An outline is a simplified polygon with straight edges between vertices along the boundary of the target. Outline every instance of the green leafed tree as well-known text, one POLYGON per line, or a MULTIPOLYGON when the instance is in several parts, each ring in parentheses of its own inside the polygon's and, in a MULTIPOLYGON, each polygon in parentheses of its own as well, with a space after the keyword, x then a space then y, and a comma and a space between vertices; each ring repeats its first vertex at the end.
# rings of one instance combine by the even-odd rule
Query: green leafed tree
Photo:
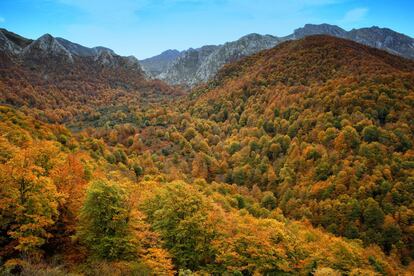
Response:
POLYGON ((92 252, 97 258, 112 260, 132 258, 135 254, 136 250, 136 243, 133 236, 130 223, 130 210, 126 191, 114 182, 100 180, 92 182, 88 190, 85 202, 80 215, 80 225, 78 235, 80 239, 92 252))
POLYGON ((212 262, 214 255, 211 245, 211 241, 215 238, 215 229, 214 224, 216 219, 210 216, 209 211, 212 207, 205 197, 198 191, 194 188, 182 182, 173 182, 160 191, 157 195, 143 204, 143 208, 154 230, 160 234, 165 243, 166 248, 170 251, 177 266, 194 270, 198 269, 212 262))

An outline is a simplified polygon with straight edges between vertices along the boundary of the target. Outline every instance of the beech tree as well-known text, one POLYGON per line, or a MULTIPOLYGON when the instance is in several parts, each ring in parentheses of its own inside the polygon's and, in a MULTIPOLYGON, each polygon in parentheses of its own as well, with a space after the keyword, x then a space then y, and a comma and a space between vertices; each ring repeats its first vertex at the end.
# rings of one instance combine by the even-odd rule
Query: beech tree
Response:
POLYGON ((127 196, 126 191, 117 184, 113 182, 104 180, 95 180, 87 190, 86 199, 80 213, 80 222, 78 232, 78 236, 83 243, 88 246, 92 253, 98 258, 111 260, 128 259, 133 259, 136 254, 136 242, 134 238, 130 223, 130 209, 127 196))
POLYGON ((2 222, 0 227, 9 238, 17 241, 16 249, 22 252, 29 254, 37 253, 39 249, 51 235, 49 227, 53 225, 58 217, 58 204, 60 197, 52 180, 49 178, 45 168, 39 165, 43 165, 49 168, 48 164, 45 160, 50 159, 52 152, 55 152, 56 148, 53 143, 44 142, 46 143, 37 143, 30 146, 17 152, 15 156, 0 166, 0 216, 2 222))
POLYGON ((153 229, 160 234, 161 238, 165 241, 165 247, 169 249, 177 266, 193 270, 198 269, 212 262, 214 258, 213 248, 211 246, 211 242, 214 238, 216 234, 215 225, 218 222, 210 216, 209 211, 212 207, 206 198, 194 188, 182 182, 174 182, 169 184, 152 198, 147 201, 143 204, 143 210, 147 215, 153 229))

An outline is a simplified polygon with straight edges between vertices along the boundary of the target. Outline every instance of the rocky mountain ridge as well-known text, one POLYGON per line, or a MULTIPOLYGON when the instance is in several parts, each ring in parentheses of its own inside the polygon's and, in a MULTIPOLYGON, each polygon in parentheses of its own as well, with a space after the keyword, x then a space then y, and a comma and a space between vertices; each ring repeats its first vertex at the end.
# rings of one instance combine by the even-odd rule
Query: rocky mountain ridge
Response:
POLYGON ((410 37, 387 28, 381 28, 377 26, 373 26, 369 28, 354 29, 347 31, 335 25, 323 24, 317 25, 311 24, 307 24, 302 28, 296 29, 292 36, 288 36, 287 39, 299 39, 309 35, 322 34, 343 38, 350 40, 369 46, 387 51, 393 54, 401 56, 410 59, 414 59, 414 39, 410 37))
POLYGON ((202 51, 203 47, 196 49, 191 49, 184 51, 174 60, 169 59, 167 63, 160 63, 156 64, 157 59, 163 60, 161 55, 148 59, 153 61, 152 66, 158 66, 156 72, 151 72, 151 70, 146 70, 146 63, 140 63, 151 77, 161 79, 170 84, 181 85, 188 87, 193 87, 212 78, 223 65, 263 50, 271 48, 284 41, 290 40, 294 40, 313 35, 321 34, 333 36, 350 40, 369 46, 385 50, 393 54, 399 55, 409 59, 414 59, 414 39, 405 35, 386 28, 380 28, 375 26, 368 28, 354 29, 347 31, 337 26, 328 24, 306 24, 304 27, 296 29, 292 34, 284 37, 278 37, 269 35, 251 34, 243 37, 238 40, 221 45, 215 46, 213 51, 206 57, 205 53, 198 55, 196 51, 202 51))
POLYGON ((136 58, 132 56, 125 57, 118 55, 112 50, 108 48, 98 46, 98 47, 89 48, 70 41, 63 38, 55 37, 49 34, 44 35, 35 40, 31 40, 20 36, 4 29, 0 29, 0 49, 12 62, 22 63, 29 66, 34 65, 47 65, 51 63, 64 63, 68 65, 73 65, 78 62, 83 61, 87 58, 88 60, 92 59, 99 66, 109 67, 115 69, 121 66, 132 71, 142 72, 141 66, 136 58))
POLYGON ((95 66, 114 69, 121 68, 139 73, 153 79, 160 79, 172 85, 179 85, 191 88, 212 78, 224 64, 239 60, 244 57, 275 46, 284 41, 299 39, 310 35, 323 34, 352 40, 365 45, 385 50, 393 54, 399 55, 414 60, 414 39, 386 28, 372 27, 368 28, 354 29, 347 31, 335 25, 323 24, 307 24, 303 27, 296 29, 292 34, 284 37, 278 37, 270 35, 250 34, 232 42, 228 42, 222 45, 209 45, 194 49, 192 48, 181 52, 177 50, 168 50, 157 56, 139 61, 134 56, 124 57, 116 54, 113 50, 103 47, 97 47, 89 48, 62 38, 56 37, 46 34, 35 40, 28 39, 4 29, 0 29, 0 50, 13 62, 23 63, 28 67, 41 67, 45 70, 54 70, 55 66, 49 66, 62 63, 72 66, 80 60, 87 60, 95 66))

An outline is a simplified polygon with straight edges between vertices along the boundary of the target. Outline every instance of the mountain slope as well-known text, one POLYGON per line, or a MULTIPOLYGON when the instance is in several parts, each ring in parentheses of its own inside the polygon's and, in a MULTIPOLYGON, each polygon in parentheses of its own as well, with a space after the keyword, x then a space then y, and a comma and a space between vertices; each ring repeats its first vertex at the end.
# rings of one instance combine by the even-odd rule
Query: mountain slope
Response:
POLYGON ((12 54, 16 54, 20 52, 21 51, 21 47, 15 43, 11 40, 10 40, 8 36, 6 36, 5 32, 1 31, 0 32, 0 50, 1 50, 5 53, 12 54))
POLYGON ((186 86, 193 87, 200 83, 205 82, 215 75, 220 68, 225 64, 255 53, 265 49, 271 48, 283 41, 298 39, 312 35, 323 34, 352 40, 365 45, 385 50, 391 53, 412 59, 414 58, 414 39, 386 28, 373 27, 369 28, 354 29, 348 32, 339 27, 334 25, 324 24, 317 25, 313 24, 307 24, 303 27, 295 30, 292 34, 285 37, 275 37, 268 35, 262 35, 254 34, 248 35, 236 41, 227 43, 220 45, 203 61, 196 63, 189 61, 195 58, 191 55, 186 55, 182 54, 173 61, 169 60, 169 64, 158 64, 156 72, 151 74, 152 77, 162 79, 171 84, 180 84, 186 86))
MULTIPOLYGON (((406 265, 414 258, 412 227, 414 208, 413 171, 414 153, 414 62, 349 40, 319 35, 281 43, 274 48, 266 50, 224 66, 210 82, 193 90, 189 99, 184 98, 167 106, 154 106, 136 113, 132 124, 118 124, 113 128, 89 130, 92 136, 117 148, 122 147, 127 156, 138 159, 145 173, 162 172, 169 179, 204 180, 212 185, 224 182, 254 191, 263 190, 274 194, 269 204, 291 219, 304 219, 336 235, 363 241, 364 245, 377 245, 406 265)), ((261 216, 260 212, 240 195, 233 204, 242 210, 261 216)))
MULTIPOLYGON (((215 133, 221 133, 220 143, 210 149, 215 159, 226 164, 225 178, 227 182, 250 186, 254 184, 274 192, 278 200, 278 206, 289 218, 307 218, 315 225, 321 225, 331 232, 343 236, 362 239, 366 244, 377 243, 387 252, 398 252, 404 262, 408 263, 414 251, 411 230, 412 223, 402 217, 408 216, 412 220, 414 192, 413 186, 414 138, 414 62, 347 40, 326 36, 312 36, 299 40, 285 42, 270 50, 266 50, 235 63, 224 66, 214 80, 194 91, 191 96, 194 100, 185 107, 190 111, 192 116, 210 122, 215 122, 219 128, 215 133)), ((214 162, 207 159, 205 167, 214 162)))
POLYGON ((80 56, 92 56, 96 55, 100 52, 103 51, 107 51, 111 53, 111 54, 115 54, 114 51, 108 48, 98 46, 98 47, 89 48, 70 41, 59 37, 55 39, 63 46, 72 54, 80 56))

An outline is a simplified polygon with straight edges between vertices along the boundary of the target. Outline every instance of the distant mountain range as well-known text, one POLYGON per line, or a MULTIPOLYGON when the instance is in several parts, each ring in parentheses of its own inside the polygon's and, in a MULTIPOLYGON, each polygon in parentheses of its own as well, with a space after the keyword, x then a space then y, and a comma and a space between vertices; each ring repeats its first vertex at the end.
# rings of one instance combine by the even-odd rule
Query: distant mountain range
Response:
POLYGON ((190 88, 210 80, 224 64, 230 63, 263 50, 271 48, 285 41, 298 39, 312 35, 323 34, 352 40, 362 44, 381 49, 409 59, 414 59, 414 39, 386 28, 372 27, 368 28, 354 29, 347 31, 335 25, 324 24, 316 25, 307 23, 304 27, 297 29, 290 35, 283 37, 278 37, 270 35, 250 34, 232 42, 228 42, 222 45, 208 45, 195 49, 191 48, 184 51, 168 50, 156 56, 139 61, 133 56, 124 57, 116 54, 113 50, 103 47, 97 47, 89 48, 67 40, 63 38, 56 37, 46 34, 35 40, 28 39, 4 29, 0 29, 0 53, 7 58, 2 58, 3 67, 8 63, 12 63, 22 65, 48 77, 53 76, 56 72, 67 71, 71 68, 82 67, 79 71, 91 73, 111 72, 113 76, 111 78, 116 80, 116 73, 122 71, 121 75, 126 76, 130 79, 147 77, 153 79, 160 79, 171 85, 179 85, 190 88))
POLYGON ((414 39, 405 35, 386 28, 372 27, 368 28, 354 29, 347 31, 335 25, 324 24, 316 25, 307 23, 304 27, 297 29, 290 35, 283 37, 278 37, 269 35, 251 34, 243 37, 236 41, 226 43, 222 45, 214 46, 205 46, 180 52, 176 50, 169 50, 159 55, 140 61, 143 68, 149 76, 163 80, 170 84, 191 87, 211 79, 224 64, 234 61, 262 50, 271 48, 284 41, 299 39, 310 35, 323 34, 352 40, 362 44, 381 49, 400 56, 410 59, 414 59, 414 39))

